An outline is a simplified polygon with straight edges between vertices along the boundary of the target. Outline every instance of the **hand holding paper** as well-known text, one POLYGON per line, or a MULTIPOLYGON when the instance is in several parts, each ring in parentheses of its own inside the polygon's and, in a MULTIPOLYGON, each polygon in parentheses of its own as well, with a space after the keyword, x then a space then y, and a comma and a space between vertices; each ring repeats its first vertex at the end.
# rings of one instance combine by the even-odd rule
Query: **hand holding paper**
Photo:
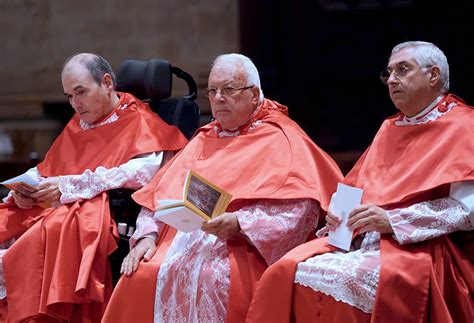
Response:
POLYGON ((330 231, 329 234, 328 243, 344 250, 349 250, 353 233, 347 226, 349 213, 356 207, 360 205, 362 197, 363 190, 358 188, 349 186, 341 183, 338 183, 337 189, 333 206, 333 212, 342 220, 335 231, 330 231))
POLYGON ((202 227, 202 230, 210 234, 213 234, 218 237, 222 239, 229 239, 239 234, 241 229, 236 215, 234 213, 226 212, 204 223, 202 227))
POLYGON ((357 207, 350 212, 349 217, 347 224, 350 230, 358 230, 359 234, 371 231, 375 231, 381 233, 392 233, 393 231, 392 227, 388 218, 387 211, 373 204, 365 204, 357 207))

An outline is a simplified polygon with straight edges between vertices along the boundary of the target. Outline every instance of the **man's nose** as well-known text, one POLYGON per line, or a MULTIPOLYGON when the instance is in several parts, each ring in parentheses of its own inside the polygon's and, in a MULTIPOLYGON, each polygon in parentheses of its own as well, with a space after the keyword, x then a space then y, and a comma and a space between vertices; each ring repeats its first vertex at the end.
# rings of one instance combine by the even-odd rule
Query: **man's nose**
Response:
POLYGON ((395 74, 395 73, 392 72, 392 74, 391 72, 387 81, 387 84, 392 84, 398 82, 399 80, 395 74))
POLYGON ((72 98, 71 96, 70 102, 71 106, 76 110, 81 108, 82 107, 82 103, 77 97, 73 96, 72 98))

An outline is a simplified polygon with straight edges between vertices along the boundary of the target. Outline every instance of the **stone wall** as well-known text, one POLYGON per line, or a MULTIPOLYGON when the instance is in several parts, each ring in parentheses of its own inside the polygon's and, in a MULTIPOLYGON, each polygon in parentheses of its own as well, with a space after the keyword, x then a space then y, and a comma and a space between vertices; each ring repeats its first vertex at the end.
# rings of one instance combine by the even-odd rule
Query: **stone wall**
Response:
MULTIPOLYGON (((239 51, 239 32, 238 1, 232 0, 104 0, 100 1, 88 0, 77 1, 27 0, 5 0, 0 2, 0 38, 2 46, 0 65, 0 130, 11 131, 12 125, 4 126, 12 119, 18 124, 26 120, 40 120, 43 116, 43 103, 48 102, 66 102, 62 90, 60 79, 61 66, 67 57, 78 52, 92 52, 100 54, 110 61, 115 70, 124 59, 138 59, 163 58, 194 76, 200 90, 206 86, 210 62, 216 55, 226 52, 239 51)), ((209 104, 200 92, 198 103, 204 113, 209 113, 209 104)), ((175 84, 173 95, 179 95, 185 92, 184 83, 178 80, 175 84)), ((37 147, 27 148, 45 150, 46 142, 37 147)), ((27 125, 18 125, 23 129, 28 129, 27 125)))

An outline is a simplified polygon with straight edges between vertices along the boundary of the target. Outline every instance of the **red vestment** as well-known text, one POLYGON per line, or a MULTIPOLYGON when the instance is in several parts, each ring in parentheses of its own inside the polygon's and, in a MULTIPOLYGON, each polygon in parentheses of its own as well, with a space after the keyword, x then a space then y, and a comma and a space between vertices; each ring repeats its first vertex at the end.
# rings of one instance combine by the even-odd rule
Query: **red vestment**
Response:
MULTIPOLYGON (((239 209, 251 200, 272 199, 299 199, 304 198, 316 200, 326 210, 332 193, 341 179, 341 173, 334 161, 318 147, 309 138, 298 125, 286 116, 287 108, 271 100, 265 100, 256 115, 244 126, 240 128, 240 135, 231 137, 218 137, 214 128, 218 126, 216 121, 201 128, 187 146, 164 167, 146 187, 134 194, 135 201, 150 209, 156 209, 158 199, 181 199, 186 172, 191 169, 232 194, 233 198, 227 210, 231 212, 239 209)), ((141 262, 137 272, 129 278, 123 276, 114 292, 104 317, 105 322, 128 322, 132 321, 153 322, 153 306, 157 273, 162 260, 175 234, 174 230, 167 228, 160 235, 157 253, 149 263, 141 262)), ((226 321, 231 322, 243 322, 255 285, 267 265, 256 249, 241 237, 227 241, 227 245, 231 269, 231 279, 226 321)))
MULTIPOLYGON (((294 249, 267 270, 257 286, 247 317, 247 322, 286 322, 290 321, 333 322, 343 319, 348 322, 471 322, 473 318, 472 307, 472 293, 474 289, 473 266, 473 245, 472 232, 458 232, 453 234, 417 243, 399 245, 390 235, 383 235, 380 243, 381 263, 380 277, 372 315, 367 314, 342 302, 336 302, 331 297, 294 283, 295 273, 297 264, 315 255, 334 250, 327 245, 324 238, 309 242, 294 249)), ((437 119, 427 123, 400 127, 395 125, 396 118, 389 118, 383 124, 369 147, 346 177, 344 182, 364 189, 363 203, 372 203, 390 210, 447 196, 449 184, 474 179, 474 140, 472 134, 474 123, 474 110, 452 95, 448 95, 435 107, 441 109, 455 103, 454 108, 437 119)))
MULTIPOLYGON (((114 234, 115 226, 110 214, 107 194, 104 192, 89 200, 82 200, 55 208, 43 208, 20 209, 12 202, 0 205, 0 242, 15 237, 19 238, 3 256, 3 262, 7 292, 9 320, 17 322, 42 314, 38 319, 46 317, 72 321, 99 322, 112 290, 108 255, 116 249, 114 234)), ((87 169, 94 170, 99 166, 109 168, 121 165, 138 155, 161 151, 177 151, 188 142, 177 128, 168 125, 150 110, 148 106, 128 93, 118 93, 120 99, 117 106, 108 118, 115 114, 116 121, 85 130, 81 129, 78 114, 73 117, 49 150, 43 162, 38 165, 39 173, 45 177, 80 174, 87 169)))

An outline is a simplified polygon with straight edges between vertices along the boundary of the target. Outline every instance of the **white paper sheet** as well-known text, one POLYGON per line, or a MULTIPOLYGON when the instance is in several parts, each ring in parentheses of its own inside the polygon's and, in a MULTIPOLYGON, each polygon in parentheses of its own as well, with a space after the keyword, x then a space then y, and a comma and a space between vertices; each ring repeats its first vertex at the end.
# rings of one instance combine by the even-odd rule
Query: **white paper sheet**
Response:
POLYGON ((328 244, 332 245, 344 250, 349 250, 353 233, 347 226, 348 215, 354 208, 360 205, 363 193, 362 189, 350 186, 340 183, 338 183, 334 204, 333 211, 336 215, 340 217, 342 221, 338 228, 335 231, 329 232, 328 244))

